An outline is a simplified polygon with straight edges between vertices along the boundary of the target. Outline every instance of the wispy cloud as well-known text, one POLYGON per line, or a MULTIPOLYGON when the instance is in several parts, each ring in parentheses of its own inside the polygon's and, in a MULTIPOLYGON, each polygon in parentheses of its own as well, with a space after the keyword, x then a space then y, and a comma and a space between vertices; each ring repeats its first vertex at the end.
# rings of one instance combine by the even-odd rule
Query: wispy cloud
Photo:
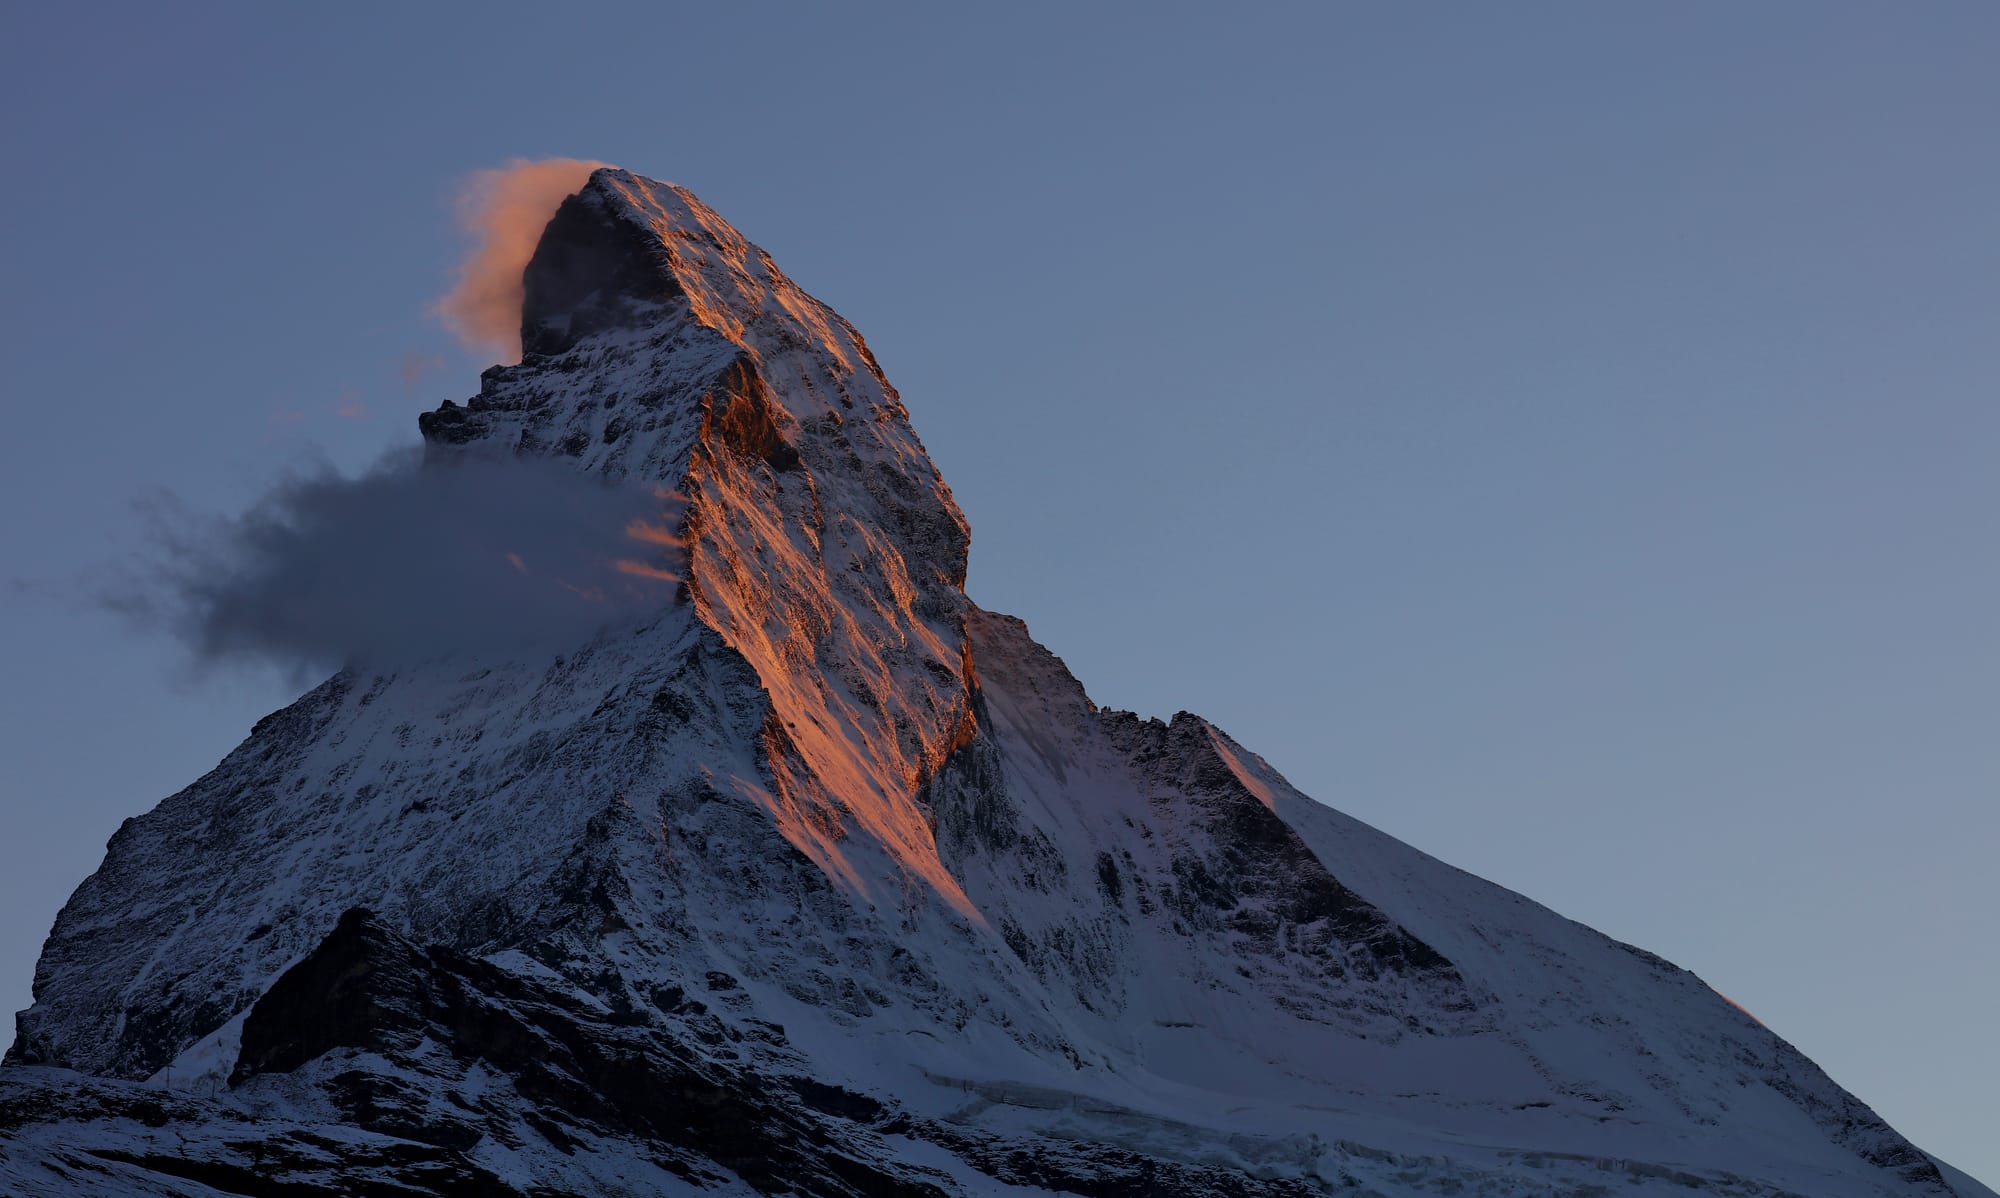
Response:
POLYGON ((201 665, 252 663, 303 673, 349 663, 389 665, 445 654, 493 657, 576 643, 608 624, 642 618, 672 602, 685 556, 673 535, 682 505, 650 488, 607 484, 558 463, 513 458, 424 463, 420 451, 403 451, 354 478, 323 468, 289 478, 237 518, 198 517, 168 495, 146 505, 151 562, 98 593, 104 605, 179 639, 201 665))
POLYGON ((478 171, 468 179, 459 199, 459 223, 475 239, 470 253, 459 268, 455 287, 437 302, 435 311, 469 347, 494 352, 510 363, 519 360, 524 271, 550 218, 565 199, 580 189, 594 170, 607 164, 588 159, 511 160, 504 168, 478 171))

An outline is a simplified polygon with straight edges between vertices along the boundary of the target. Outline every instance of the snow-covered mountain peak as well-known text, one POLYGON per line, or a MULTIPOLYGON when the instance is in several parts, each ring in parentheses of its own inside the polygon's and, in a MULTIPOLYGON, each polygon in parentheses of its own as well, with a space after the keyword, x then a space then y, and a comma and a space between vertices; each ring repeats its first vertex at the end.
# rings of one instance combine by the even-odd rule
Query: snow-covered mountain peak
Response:
POLYGON ((685 300, 692 320, 749 349, 764 353, 800 337, 833 359, 843 372, 878 371, 856 332, 834 312, 796 287, 762 251, 687 189, 608 166, 595 171, 581 190, 562 204, 550 222, 525 271, 522 341, 526 354, 558 354, 594 332, 619 325, 643 323, 674 299, 685 300))
POLYGON ((606 167, 558 209, 525 273, 524 362, 486 372, 479 397, 426 414, 420 424, 434 452, 498 451, 568 457, 582 470, 670 489, 688 498, 679 540, 694 613, 752 665, 772 708, 764 733, 769 781, 742 783, 746 797, 769 811, 786 837, 853 894, 873 904, 915 882, 970 920, 980 918, 938 858, 927 818, 913 795, 970 727, 963 592, 968 536, 965 521, 861 336, 832 310, 801 291, 765 254, 685 189, 606 167))
POLYGON ((1327 1193, 1949 1195, 1958 1184, 1794 1050, 1686 972, 1452 868, 1303 796, 1257 754, 1195 714, 1160 722, 1100 707, 1020 620, 982 611, 964 594, 968 526, 861 336, 686 190, 607 167, 559 207, 524 275, 523 359, 419 420, 429 455, 529 456, 679 497, 672 525, 637 525, 634 566, 681 582, 650 618, 515 661, 444 658, 394 674, 345 671, 263 722, 214 771, 121 828, 50 934, 0 1089, 0 1193, 81 1194, 303 1193, 942 1195, 1063 1192, 1265 1198, 1327 1193))

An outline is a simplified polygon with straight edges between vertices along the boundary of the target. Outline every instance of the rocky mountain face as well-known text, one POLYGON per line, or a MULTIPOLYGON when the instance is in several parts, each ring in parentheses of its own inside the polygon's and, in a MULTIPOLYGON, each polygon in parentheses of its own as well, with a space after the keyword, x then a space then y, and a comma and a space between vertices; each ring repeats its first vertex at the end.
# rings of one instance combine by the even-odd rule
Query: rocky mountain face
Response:
POLYGON ((1263 760, 1196 715, 1161 722, 1100 708, 1019 620, 979 610, 964 593, 968 527, 861 336, 686 190, 606 168, 556 213, 525 276, 524 362, 487 371, 478 396, 422 416, 430 469, 470 456, 536 455, 673 498, 673 526, 638 526, 639 570, 679 580, 656 609, 556 654, 348 669, 265 721, 211 773, 122 828, 57 920, 0 1081, 0 1193, 29 1195, 629 1195, 668 1193, 1229 1195, 1466 1194, 1974 1195, 1808 1061, 1688 973, 1434 860, 1297 793, 1263 760))

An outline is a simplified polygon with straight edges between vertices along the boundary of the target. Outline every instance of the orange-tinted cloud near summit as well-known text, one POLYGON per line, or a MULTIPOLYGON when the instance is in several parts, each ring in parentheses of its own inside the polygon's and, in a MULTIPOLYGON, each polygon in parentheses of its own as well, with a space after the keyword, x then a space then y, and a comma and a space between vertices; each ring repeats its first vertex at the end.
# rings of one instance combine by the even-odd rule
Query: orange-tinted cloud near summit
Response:
POLYGON ((564 199, 581 188, 592 171, 608 164, 591 160, 557 158, 531 161, 517 158, 502 168, 477 171, 467 181, 458 199, 460 224, 476 241, 459 270, 456 285, 435 305, 436 312, 467 346, 494 351, 510 363, 520 359, 519 330, 523 295, 522 276, 546 225, 564 199))

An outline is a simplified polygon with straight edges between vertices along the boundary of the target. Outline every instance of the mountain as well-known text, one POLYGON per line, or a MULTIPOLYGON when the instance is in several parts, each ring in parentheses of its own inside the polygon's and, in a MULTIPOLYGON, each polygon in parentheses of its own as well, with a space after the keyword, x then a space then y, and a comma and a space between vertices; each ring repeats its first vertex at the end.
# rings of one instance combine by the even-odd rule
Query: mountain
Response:
POLYGON ((123 827, 55 922, 0 1082, 0 1192, 25 1195, 629 1195, 666 1193, 1227 1195, 1448 1194, 1991 1195, 1932 1161, 1794 1049, 1685 971, 1437 861, 1306 797, 1224 731, 1188 712, 1165 722, 1100 708, 1018 619, 982 611, 964 594, 968 526, 860 335, 685 189, 604 168, 555 213, 524 276, 523 363, 486 371, 478 395, 422 416, 428 470, 521 454, 684 499, 635 568, 681 579, 671 598, 562 651, 345 670, 269 718, 208 775, 123 827))

